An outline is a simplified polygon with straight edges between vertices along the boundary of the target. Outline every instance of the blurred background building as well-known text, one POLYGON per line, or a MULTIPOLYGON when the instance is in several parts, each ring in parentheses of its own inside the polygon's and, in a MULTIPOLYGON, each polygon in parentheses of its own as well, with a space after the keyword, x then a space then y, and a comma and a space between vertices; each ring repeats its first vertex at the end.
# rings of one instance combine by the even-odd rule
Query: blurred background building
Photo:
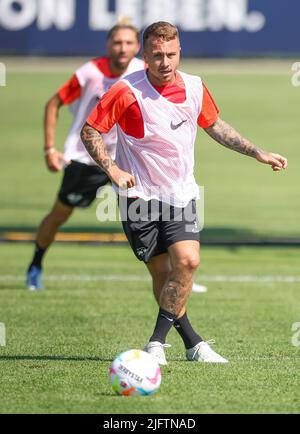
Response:
POLYGON ((300 0, 290 0, 286 2, 270 0, 17 0, 0 0, 0 54, 35 55, 88 55, 95 55, 105 49, 105 32, 115 23, 120 15, 132 16, 133 23, 141 29, 155 21, 162 20, 169 21, 179 26, 181 33, 183 52, 184 57, 206 56, 211 57, 258 56, 290 56, 300 53, 300 27, 298 21, 300 14, 300 0))

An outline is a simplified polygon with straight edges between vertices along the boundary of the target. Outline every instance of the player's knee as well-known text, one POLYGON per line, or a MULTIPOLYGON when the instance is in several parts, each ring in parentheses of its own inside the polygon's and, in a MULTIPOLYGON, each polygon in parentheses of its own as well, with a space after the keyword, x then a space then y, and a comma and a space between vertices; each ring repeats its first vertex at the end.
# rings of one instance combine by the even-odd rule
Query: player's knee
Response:
POLYGON ((179 259, 176 265, 177 265, 177 268, 187 270, 193 272, 199 267, 200 263, 200 258, 198 254, 187 254, 179 259))

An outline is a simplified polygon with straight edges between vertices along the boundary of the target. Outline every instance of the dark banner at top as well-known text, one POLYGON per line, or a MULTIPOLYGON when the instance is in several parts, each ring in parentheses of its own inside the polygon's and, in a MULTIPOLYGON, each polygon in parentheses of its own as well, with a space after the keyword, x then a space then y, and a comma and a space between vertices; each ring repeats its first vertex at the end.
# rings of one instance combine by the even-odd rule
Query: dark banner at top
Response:
POLYGON ((131 17, 133 24, 142 29, 153 22, 162 20, 171 22, 179 27, 184 56, 214 56, 291 55, 300 53, 300 27, 297 20, 300 15, 300 0, 291 0, 284 2, 273 0, 17 0, 0 0, 0 54, 60 55, 97 55, 105 51, 105 35, 107 30, 114 25, 120 16, 131 17))

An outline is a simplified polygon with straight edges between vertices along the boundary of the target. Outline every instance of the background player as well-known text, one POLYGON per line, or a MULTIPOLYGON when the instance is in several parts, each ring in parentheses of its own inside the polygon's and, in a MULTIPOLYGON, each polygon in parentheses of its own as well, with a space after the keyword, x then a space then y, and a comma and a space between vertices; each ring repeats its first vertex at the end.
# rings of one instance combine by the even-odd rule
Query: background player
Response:
MULTIPOLYGON (((108 176, 90 157, 80 139, 80 131, 89 113, 108 89, 125 75, 144 68, 144 62, 135 57, 139 50, 139 31, 126 21, 119 23, 108 32, 107 41, 107 56, 97 58, 81 66, 66 84, 59 89, 46 105, 44 126, 45 142, 44 149, 47 167, 51 172, 60 172, 65 165, 63 180, 56 200, 49 214, 42 220, 37 233, 34 255, 27 272, 26 284, 29 289, 33 290, 42 288, 41 274, 42 270, 42 261, 46 251, 53 241, 60 226, 68 220, 76 207, 85 208, 90 206, 96 196, 97 189, 109 182, 108 176), (73 116, 73 121, 66 140, 63 154, 55 148, 55 133, 57 120, 60 108, 65 105, 70 105, 70 110, 73 116)), ((112 129, 105 137, 109 151, 114 159, 116 140, 116 130, 112 129)))

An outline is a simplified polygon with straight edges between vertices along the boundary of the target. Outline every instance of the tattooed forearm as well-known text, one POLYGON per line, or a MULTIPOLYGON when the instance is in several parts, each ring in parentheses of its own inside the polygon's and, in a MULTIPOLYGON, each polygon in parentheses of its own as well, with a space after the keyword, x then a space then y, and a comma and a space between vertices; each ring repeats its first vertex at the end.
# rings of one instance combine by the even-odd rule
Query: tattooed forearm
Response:
POLYGON ((115 163, 109 155, 100 133, 98 131, 91 127, 86 123, 81 131, 81 138, 84 145, 87 151, 97 164, 107 173, 111 167, 115 165, 115 163))
POLYGON ((228 148, 243 154, 256 158, 259 152, 264 152, 257 147, 248 140, 241 136, 235 129, 225 122, 219 118, 211 127, 205 129, 208 135, 219 143, 228 148))

